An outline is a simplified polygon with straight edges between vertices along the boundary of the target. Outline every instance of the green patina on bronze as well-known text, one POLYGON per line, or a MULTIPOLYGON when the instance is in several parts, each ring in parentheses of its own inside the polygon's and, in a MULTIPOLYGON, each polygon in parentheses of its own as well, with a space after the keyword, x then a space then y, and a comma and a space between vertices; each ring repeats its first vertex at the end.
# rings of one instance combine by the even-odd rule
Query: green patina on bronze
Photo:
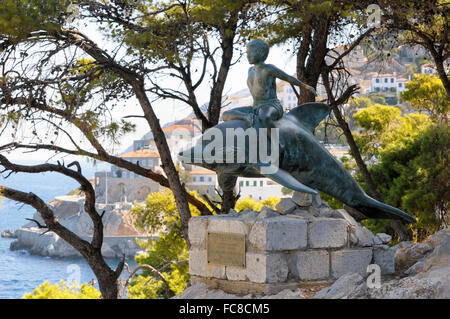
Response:
MULTIPOLYGON (((399 219, 415 223, 415 219, 401 210, 380 202, 367 195, 349 173, 319 142, 313 135, 314 128, 330 113, 330 108, 327 104, 314 102, 301 105, 281 117, 275 101, 276 97, 275 79, 280 78, 293 84, 309 88, 295 78, 289 76, 274 66, 263 64, 266 54, 260 54, 259 59, 253 57, 253 51, 249 50, 249 62, 255 64, 255 68, 249 68, 249 87, 254 99, 254 106, 236 108, 223 114, 224 121, 210 129, 221 133, 223 148, 214 151, 212 155, 221 161, 208 162, 196 155, 202 152, 214 139, 200 139, 195 147, 180 153, 180 159, 187 163, 192 163, 218 172, 219 185, 224 189, 229 189, 234 186, 235 176, 252 177, 267 177, 282 185, 295 190, 314 194, 318 190, 325 192, 358 211, 368 218, 391 219, 399 219), (245 136, 244 150, 245 158, 244 163, 238 163, 236 155, 238 150, 238 136, 234 135, 232 141, 226 139, 228 129, 240 129, 244 131, 253 127, 279 128, 279 159, 278 168, 275 173, 264 173, 261 168, 268 164, 261 161, 251 162, 249 154, 249 149, 255 150, 255 144, 250 137, 245 136), (226 154, 229 150, 230 144, 235 151, 234 161, 226 163, 226 154)), ((261 137, 270 140, 270 136, 257 134, 258 144, 261 137)), ((269 140, 267 153, 271 152, 269 140)))

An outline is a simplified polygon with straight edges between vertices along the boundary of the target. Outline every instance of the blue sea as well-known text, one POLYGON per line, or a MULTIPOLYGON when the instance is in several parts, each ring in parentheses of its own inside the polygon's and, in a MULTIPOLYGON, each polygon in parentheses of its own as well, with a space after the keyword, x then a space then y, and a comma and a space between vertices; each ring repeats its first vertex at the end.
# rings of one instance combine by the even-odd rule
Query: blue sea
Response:
MULTIPOLYGON (((45 281, 56 283, 62 280, 71 281, 78 276, 81 282, 91 282, 95 277, 87 264, 82 258, 66 259, 44 257, 32 255, 25 251, 9 251, 9 245, 15 239, 0 238, 0 299, 20 298, 26 293, 31 291, 45 281)), ((27 174, 19 173, 11 175, 7 180, 0 176, 0 184, 23 191, 35 193, 48 203, 56 196, 66 194, 79 186, 75 181, 63 175, 55 173, 27 174)), ((31 218, 34 212, 32 208, 2 197, 0 205, 0 232, 9 229, 16 229, 28 222, 25 218, 31 218)), ((87 164, 83 166, 83 174, 87 177, 92 177, 95 170, 105 170, 104 166, 95 168, 87 164)), ((120 260, 111 259, 107 261, 111 267, 115 267, 120 260)), ((133 260, 128 261, 131 267, 136 265, 133 260)))

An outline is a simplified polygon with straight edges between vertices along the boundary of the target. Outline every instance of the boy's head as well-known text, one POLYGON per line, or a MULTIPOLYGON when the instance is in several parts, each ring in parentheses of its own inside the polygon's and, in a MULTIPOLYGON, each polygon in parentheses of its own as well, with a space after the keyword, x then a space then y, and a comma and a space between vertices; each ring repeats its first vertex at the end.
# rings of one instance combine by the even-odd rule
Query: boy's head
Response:
POLYGON ((263 40, 260 39, 256 39, 251 41, 247 44, 247 57, 250 63, 252 64, 257 62, 261 62, 265 61, 268 55, 269 51, 269 47, 268 43, 263 40))

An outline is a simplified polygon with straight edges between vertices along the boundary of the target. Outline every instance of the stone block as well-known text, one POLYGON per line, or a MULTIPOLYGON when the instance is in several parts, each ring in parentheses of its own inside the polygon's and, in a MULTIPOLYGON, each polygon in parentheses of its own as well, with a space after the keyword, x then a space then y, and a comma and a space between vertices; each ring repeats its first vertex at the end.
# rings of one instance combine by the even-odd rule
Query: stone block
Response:
POLYGON ((226 266, 225 273, 226 271, 226 277, 228 280, 239 281, 243 281, 248 280, 247 273, 247 268, 236 267, 230 266, 226 266))
POLYGON ((217 216, 209 217, 209 221, 207 231, 210 232, 231 233, 248 235, 248 229, 244 220, 237 217, 217 216))
MULTIPOLYGON (((357 243, 356 244, 357 246, 364 247, 369 247, 373 245, 375 241, 374 240, 374 236, 372 232, 365 227, 361 227, 360 225, 356 227, 352 227, 351 231, 354 236, 353 238, 356 238, 357 243)), ((356 240, 352 240, 353 242, 356 240)))
POLYGON ((387 245, 384 245, 380 246, 374 247, 373 252, 373 263, 379 265, 381 269, 381 274, 385 275, 388 274, 393 274, 395 271, 395 249, 391 248, 387 245))
POLYGON ((339 248, 343 247, 347 244, 348 228, 348 224, 345 220, 341 219, 324 218, 320 218, 312 222, 309 226, 309 248, 339 248))
POLYGON ((338 278, 347 273, 357 273, 363 276, 367 275, 367 266, 371 263, 372 257, 372 248, 363 248, 361 249, 345 249, 331 252, 331 274, 333 278, 338 278))
POLYGON ((248 252, 246 258, 247 263, 246 267, 247 271, 247 276, 250 281, 257 283, 275 283, 282 282, 286 281, 288 274, 288 267, 286 258, 285 254, 273 253, 254 253, 248 252))
POLYGON ((376 237, 384 244, 386 244, 390 242, 392 238, 390 235, 383 233, 379 233, 374 236, 376 237))
POLYGON ((276 209, 279 213, 284 214, 288 214, 295 210, 297 208, 297 204, 293 202, 294 201, 290 198, 281 198, 279 203, 276 205, 276 209))
POLYGON ((329 265, 329 253, 324 250, 311 250, 307 251, 298 252, 292 255, 289 263, 289 267, 293 275, 296 279, 305 280, 313 280, 326 279, 330 276, 329 265))
POLYGON ((189 256, 189 273, 192 275, 209 278, 215 278, 224 279, 226 278, 225 267, 220 265, 207 265, 207 254, 206 249, 203 249, 194 247, 190 249, 189 256))
POLYGON ((191 245, 196 246, 206 247, 206 237, 208 222, 208 218, 201 216, 196 216, 198 217, 193 217, 189 220, 188 229, 188 234, 191 245))
POLYGON ((207 273, 206 268, 207 262, 206 249, 191 248, 189 254, 189 273, 192 275, 200 276, 202 277, 206 277, 207 273))
POLYGON ((282 217, 274 217, 276 218, 264 219, 256 221, 250 231, 249 240, 251 244, 259 250, 268 251, 293 250, 306 248, 307 244, 307 222, 304 220, 282 217))
POLYGON ((305 193, 300 193, 302 192, 295 191, 292 197, 292 201, 298 205, 298 206, 307 207, 311 206, 313 202, 313 195, 305 193))
POLYGON ((278 212, 266 206, 264 206, 260 211, 258 215, 257 216, 258 219, 267 218, 279 217, 280 215, 278 212))

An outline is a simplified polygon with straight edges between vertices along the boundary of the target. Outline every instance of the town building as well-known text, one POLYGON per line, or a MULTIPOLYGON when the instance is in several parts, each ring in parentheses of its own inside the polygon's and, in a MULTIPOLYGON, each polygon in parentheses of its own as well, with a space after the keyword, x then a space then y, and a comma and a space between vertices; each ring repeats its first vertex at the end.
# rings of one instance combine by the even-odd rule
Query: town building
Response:
MULTIPOLYGON (((160 191, 161 186, 157 183, 148 178, 136 174, 122 168, 112 165, 109 171, 101 171, 95 173, 95 190, 97 202, 100 203, 110 204, 120 202, 132 202, 136 201, 140 202, 145 200, 149 193, 160 191)), ((159 173, 163 173, 162 172, 159 154, 156 151, 148 149, 138 149, 119 156, 128 161, 159 173)))
POLYGON ((190 190, 194 190, 201 194, 205 194, 210 196, 214 196, 215 190, 218 186, 217 176, 215 172, 207 169, 195 166, 191 166, 194 168, 188 172, 190 176, 190 181, 186 185, 190 190))
POLYGON ((270 197, 282 197, 283 195, 281 191, 282 187, 281 185, 267 178, 254 178, 238 177, 236 188, 236 192, 240 194, 240 198, 243 198, 249 196, 253 199, 258 200, 264 200, 270 197))

